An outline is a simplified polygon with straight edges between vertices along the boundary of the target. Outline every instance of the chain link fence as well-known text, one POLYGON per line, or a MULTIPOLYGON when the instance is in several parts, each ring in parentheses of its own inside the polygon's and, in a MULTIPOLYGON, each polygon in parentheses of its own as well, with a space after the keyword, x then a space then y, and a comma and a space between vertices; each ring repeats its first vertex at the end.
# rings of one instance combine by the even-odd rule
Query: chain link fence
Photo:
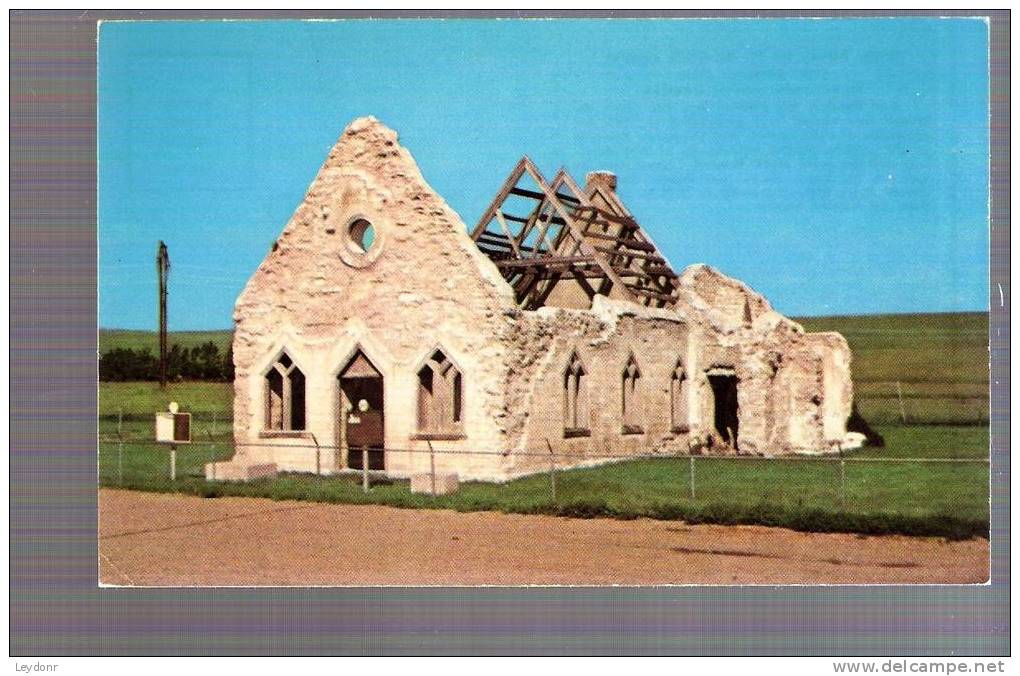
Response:
POLYGON ((248 446, 308 453, 319 472, 295 472, 247 482, 207 481, 204 465, 231 459, 239 449, 228 427, 214 415, 193 419, 192 443, 173 447, 153 441, 151 422, 101 420, 99 443, 99 484, 104 487, 191 493, 208 497, 245 496, 337 502, 561 514, 585 516, 648 517, 788 525, 790 513, 828 519, 846 516, 840 530, 870 530, 876 520, 900 524, 878 528, 898 532, 944 534, 948 531, 988 532, 988 459, 979 457, 897 457, 877 448, 836 455, 759 457, 651 453, 621 454, 556 452, 550 447, 507 453, 488 449, 384 448, 386 458, 424 456, 414 465, 435 476, 458 464, 445 456, 498 456, 530 468, 530 474, 502 483, 467 481, 449 495, 412 494, 408 480, 366 468, 331 471, 339 446, 311 442, 281 444, 267 439, 248 446))

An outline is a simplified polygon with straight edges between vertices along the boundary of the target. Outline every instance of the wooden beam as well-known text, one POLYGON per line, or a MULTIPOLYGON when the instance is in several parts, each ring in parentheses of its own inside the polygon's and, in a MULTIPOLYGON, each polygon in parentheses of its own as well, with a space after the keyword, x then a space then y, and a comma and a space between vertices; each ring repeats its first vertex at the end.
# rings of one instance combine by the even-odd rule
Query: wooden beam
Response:
POLYGON ((541 192, 534 191, 527 189, 514 187, 510 189, 510 194, 520 196, 531 198, 531 199, 544 200, 546 196, 541 192))
POLYGON ((599 195, 603 200, 617 215, 631 218, 637 227, 637 232, 643 240, 654 247, 656 252, 664 259, 666 265, 670 265, 668 259, 664 256, 652 237, 642 228, 615 191, 604 189, 597 182, 588 186, 586 186, 587 190, 582 191, 586 198, 590 201, 595 195, 599 195))
MULTIPOLYGON (((546 204, 544 202, 541 206, 539 215, 537 221, 542 224, 538 234, 537 243, 544 243, 548 251, 555 252, 556 247, 554 242, 549 242, 547 235, 548 228, 553 221, 551 219, 553 218, 552 214, 546 214, 544 219, 541 211, 546 208, 546 204)), ((563 221, 564 225, 565 223, 562 218, 558 220, 563 221)))
POLYGON ((595 289, 589 284, 583 272, 572 267, 571 272, 578 284, 585 292, 588 296, 589 300, 593 300, 596 293, 595 289))
POLYGON ((502 215, 501 211, 498 208, 495 212, 495 217, 500 224, 515 254, 519 258, 523 257, 521 251, 502 215))
POLYGON ((562 279, 573 279, 590 298, 599 293, 608 294, 615 285, 632 302, 647 304, 675 304, 676 274, 615 195, 603 196, 604 202, 600 207, 592 204, 589 192, 581 190, 562 167, 551 182, 546 181, 530 159, 523 156, 472 235, 480 247, 495 263, 512 287, 521 307, 541 305, 562 279), (511 194, 536 200, 535 208, 527 218, 503 212, 502 205, 511 194), (517 186, 525 174, 530 175, 540 191, 517 186), (540 230, 533 246, 524 245, 536 228, 540 230), (523 225, 519 233, 512 232, 509 222, 523 225), (499 230, 488 230, 493 220, 499 223, 499 230), (589 238, 603 242, 602 246, 589 242, 589 238))
MULTIPOLYGON (((490 231, 486 231, 479 236, 476 243, 479 245, 491 245, 504 247, 512 250, 511 241, 504 236, 498 233, 494 233, 490 231)), ((531 251, 530 247, 517 245, 521 251, 531 251)))
POLYGON ((626 268, 614 266, 614 269, 620 277, 634 277, 646 279, 649 279, 644 270, 638 268, 626 268))
MULTIPOLYGON (((529 218, 520 217, 507 214, 501 212, 502 216, 508 221, 520 223, 524 224, 529 222, 529 218)), ((560 225, 566 225, 566 222, 561 218, 557 216, 549 216, 548 218, 549 222, 560 225)))
POLYGON ((595 250, 613 256, 620 256, 637 258, 661 264, 666 264, 666 261, 660 255, 640 252, 606 248, 607 247, 591 246, 595 250))
POLYGON ((533 271, 523 278, 521 283, 514 289, 518 303, 521 307, 525 307, 525 302, 537 283, 543 279, 543 275, 537 271, 533 271))
MULTIPOLYGON (((557 234, 555 241, 551 243, 553 250, 562 255, 573 255, 577 253, 580 247, 580 241, 575 241, 572 235, 572 231, 564 221, 560 230, 557 234), (566 243, 572 245, 568 252, 566 243)), ((571 190, 570 186, 566 179, 570 178, 565 169, 561 166, 550 185, 551 188, 556 195, 562 196, 561 188, 565 186, 567 190, 571 190)), ((575 194, 569 201, 580 204, 584 197, 579 194, 575 194)))
POLYGON ((616 243, 628 249, 649 252, 655 252, 654 245, 632 238, 620 238, 619 236, 589 231, 585 233, 586 236, 616 243))
POLYGON ((544 305, 547 299, 553 290, 562 278, 561 274, 547 280, 545 285, 528 303, 529 309, 536 309, 544 305))
POLYGON ((578 206, 577 211, 592 211, 597 217, 613 223, 625 226, 629 228, 635 228, 639 227, 635 220, 628 216, 621 216, 617 215, 593 205, 588 205, 578 206))
MULTIPOLYGON (((528 158, 523 167, 546 194, 555 209, 559 212, 561 217, 567 221, 567 225, 570 229, 578 243, 578 248, 583 255, 587 256, 596 255, 596 261, 610 279, 622 286, 624 281, 613 270, 608 261, 595 253, 594 247, 584 241, 584 239, 570 215, 548 187, 538 167, 528 158)), ((631 298, 627 300, 634 300, 633 296, 624 291, 631 298)))
POLYGON ((530 161, 525 154, 518 162, 485 212, 472 232, 472 239, 477 240, 480 234, 485 231, 488 224, 492 219, 495 211, 499 208, 506 199, 512 189, 524 173, 526 165, 530 161))
MULTIPOLYGON (((547 201, 542 199, 536 206, 529 216, 517 239, 518 244, 522 244, 539 221, 545 209, 547 201)), ((549 242, 545 238, 545 231, 548 227, 548 222, 545 222, 536 244, 540 248, 544 239, 548 247, 549 242)), ((557 222, 564 220, 556 217, 552 214, 545 214, 546 219, 556 218, 557 222)))
POLYGON ((516 260, 502 261, 496 264, 501 269, 533 267, 543 267, 568 265, 580 263, 596 264, 596 260, 589 256, 573 256, 569 257, 555 256, 534 256, 536 257, 523 258, 516 260))
MULTIPOLYGON (((579 197, 582 205, 591 205, 589 198, 581 188, 577 184, 569 173, 565 171, 561 171, 561 180, 573 194, 579 197)), ((597 289, 597 293, 608 296, 611 291, 613 285, 618 282, 622 287, 622 279, 617 275, 613 276, 607 275, 601 280, 597 289)), ((631 300, 637 301, 632 295, 631 300)))
POLYGON ((678 278, 678 276, 670 267, 663 265, 650 265, 644 269, 644 272, 654 276, 663 276, 671 278, 678 278))

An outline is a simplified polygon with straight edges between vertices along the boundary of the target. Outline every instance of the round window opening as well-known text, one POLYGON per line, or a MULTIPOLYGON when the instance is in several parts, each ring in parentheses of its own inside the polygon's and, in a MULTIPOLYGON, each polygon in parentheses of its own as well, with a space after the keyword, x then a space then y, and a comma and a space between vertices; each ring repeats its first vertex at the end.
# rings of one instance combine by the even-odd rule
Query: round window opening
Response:
POLYGON ((376 235, 374 227, 368 220, 362 219, 357 219, 350 224, 348 231, 351 243, 358 253, 367 253, 370 249, 375 241, 376 235))

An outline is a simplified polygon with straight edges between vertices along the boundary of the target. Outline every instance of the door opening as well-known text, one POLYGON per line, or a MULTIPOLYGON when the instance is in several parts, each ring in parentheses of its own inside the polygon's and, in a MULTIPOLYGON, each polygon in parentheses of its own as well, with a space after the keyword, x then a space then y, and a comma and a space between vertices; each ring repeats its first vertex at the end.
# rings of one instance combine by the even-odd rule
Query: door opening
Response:
POLYGON ((353 469, 363 469, 362 449, 368 449, 368 469, 385 470, 384 431, 384 384, 382 375, 371 363, 363 353, 359 350, 340 374, 339 379, 339 416, 342 454, 346 449, 346 458, 338 458, 338 465, 353 469))
POLYGON ((707 375, 712 388, 714 404, 714 427, 723 440, 734 449, 738 449, 738 434, 739 426, 737 384, 738 380, 732 371, 726 372, 722 369, 715 369, 707 375))

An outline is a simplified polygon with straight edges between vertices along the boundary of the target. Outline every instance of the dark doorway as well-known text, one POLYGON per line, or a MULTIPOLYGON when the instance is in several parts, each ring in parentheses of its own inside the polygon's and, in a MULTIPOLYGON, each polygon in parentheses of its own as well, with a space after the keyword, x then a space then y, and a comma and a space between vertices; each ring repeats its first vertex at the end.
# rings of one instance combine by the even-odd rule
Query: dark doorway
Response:
POLYGON ((368 469, 385 470, 384 435, 384 391, 383 376, 359 350, 339 375, 340 401, 340 416, 342 435, 347 451, 346 464, 348 468, 363 469, 362 450, 368 449, 368 469))
POLYGON ((709 373, 708 378, 712 388, 714 397, 714 425, 716 430, 725 442, 735 449, 738 449, 738 433, 739 423, 738 412, 737 379, 733 373, 709 373))

